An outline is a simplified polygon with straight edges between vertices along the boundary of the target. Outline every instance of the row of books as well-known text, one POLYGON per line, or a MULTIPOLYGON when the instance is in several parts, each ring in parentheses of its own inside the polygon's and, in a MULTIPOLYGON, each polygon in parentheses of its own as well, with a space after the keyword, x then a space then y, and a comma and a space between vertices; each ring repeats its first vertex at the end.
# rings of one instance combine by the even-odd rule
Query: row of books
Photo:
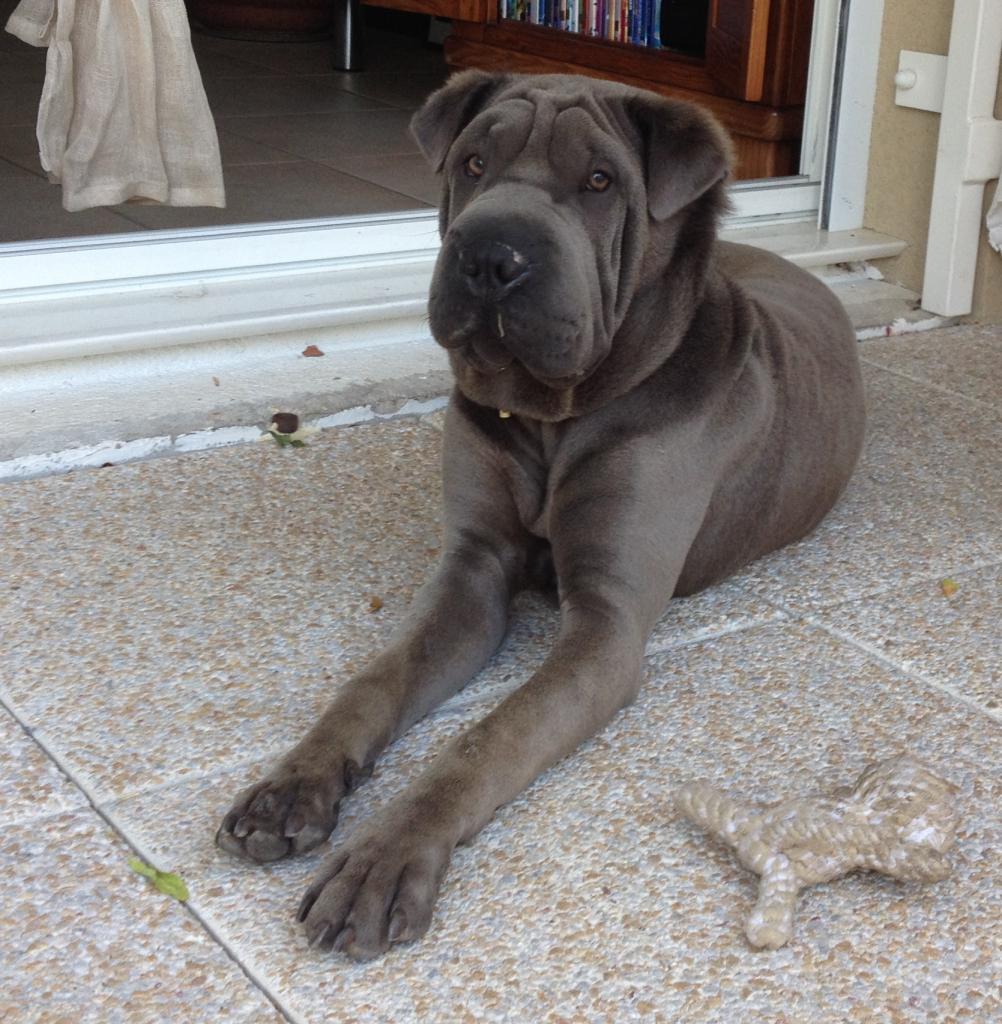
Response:
POLYGON ((607 40, 651 47, 661 47, 661 18, 662 0, 500 0, 499 14, 502 19, 539 25, 607 40))

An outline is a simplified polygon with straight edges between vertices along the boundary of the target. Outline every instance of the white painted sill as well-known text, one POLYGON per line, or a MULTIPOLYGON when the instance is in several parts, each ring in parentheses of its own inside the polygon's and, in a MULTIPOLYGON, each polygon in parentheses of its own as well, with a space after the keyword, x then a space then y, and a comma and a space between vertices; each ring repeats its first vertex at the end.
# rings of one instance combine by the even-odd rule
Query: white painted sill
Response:
MULTIPOLYGON (((136 252, 128 275, 94 286, 92 278, 107 274, 100 261, 116 259, 113 248, 89 250, 90 271, 70 243, 39 250, 34 285, 23 262, 21 278, 0 278, 0 458, 0 480, 40 475, 82 466, 245 441, 257 437, 273 412, 282 407, 324 426, 434 407, 450 389, 445 355, 430 339, 425 318, 426 293, 437 249, 437 231, 433 215, 296 225, 295 229, 221 232, 218 250, 192 249, 191 237, 154 238, 160 252, 136 252), (318 344, 325 356, 312 359, 301 354, 308 344, 318 344), (195 251, 208 265, 185 270, 195 251)), ((768 226, 731 225, 724 236, 774 250, 803 266, 816 268, 897 255, 905 243, 864 229, 828 233, 807 222, 773 221, 768 226)))

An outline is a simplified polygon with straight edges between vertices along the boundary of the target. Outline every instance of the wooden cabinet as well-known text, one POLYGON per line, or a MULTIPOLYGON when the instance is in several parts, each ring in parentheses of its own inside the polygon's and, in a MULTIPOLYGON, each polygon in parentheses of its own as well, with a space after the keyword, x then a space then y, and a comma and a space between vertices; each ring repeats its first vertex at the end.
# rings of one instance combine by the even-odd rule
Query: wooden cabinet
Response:
POLYGON ((497 0, 373 0, 377 5, 453 18, 453 32, 446 41, 446 57, 451 66, 527 72, 575 73, 616 80, 704 104, 718 116, 731 133, 737 147, 739 179, 797 174, 814 0, 709 0, 705 52, 699 56, 608 41, 518 22, 498 20, 497 0))
POLYGON ((482 23, 496 18, 496 4, 488 0, 362 0, 367 5, 415 13, 425 14, 456 21, 482 23))
POLYGON ((764 81, 770 0, 710 0, 708 15, 705 58, 708 72, 715 82, 729 94, 744 100, 758 102, 762 97, 764 81))

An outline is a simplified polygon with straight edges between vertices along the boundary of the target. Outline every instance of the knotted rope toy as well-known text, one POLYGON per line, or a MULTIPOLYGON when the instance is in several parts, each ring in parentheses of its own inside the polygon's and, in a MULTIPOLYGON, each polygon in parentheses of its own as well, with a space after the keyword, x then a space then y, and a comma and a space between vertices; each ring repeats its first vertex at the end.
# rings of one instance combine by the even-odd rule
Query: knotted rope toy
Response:
POLYGON ((868 766, 851 787, 842 787, 829 794, 810 795, 758 806, 743 806, 705 782, 690 782, 676 790, 673 801, 681 814, 733 849, 741 865, 761 876, 758 900, 745 925, 746 936, 754 947, 777 949, 791 939, 797 895, 805 887, 842 877, 855 870, 875 871, 896 879, 932 882, 946 878, 952 869, 944 853, 954 844, 957 822, 956 787, 905 755, 868 766))

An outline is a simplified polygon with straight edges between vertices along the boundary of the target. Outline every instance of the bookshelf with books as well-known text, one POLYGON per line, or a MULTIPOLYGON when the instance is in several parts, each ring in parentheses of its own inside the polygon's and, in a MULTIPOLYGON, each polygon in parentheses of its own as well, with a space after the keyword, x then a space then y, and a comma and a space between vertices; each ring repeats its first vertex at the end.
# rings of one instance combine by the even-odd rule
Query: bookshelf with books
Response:
POLYGON ((797 173, 814 0, 495 0, 484 0, 483 16, 475 20, 457 19, 446 42, 446 56, 451 66, 522 72, 574 73, 613 79, 709 106, 731 132, 738 156, 738 178, 774 177, 797 173))
POLYGON ((661 48, 662 0, 499 0, 499 20, 531 24, 610 41, 657 48, 661 48))

